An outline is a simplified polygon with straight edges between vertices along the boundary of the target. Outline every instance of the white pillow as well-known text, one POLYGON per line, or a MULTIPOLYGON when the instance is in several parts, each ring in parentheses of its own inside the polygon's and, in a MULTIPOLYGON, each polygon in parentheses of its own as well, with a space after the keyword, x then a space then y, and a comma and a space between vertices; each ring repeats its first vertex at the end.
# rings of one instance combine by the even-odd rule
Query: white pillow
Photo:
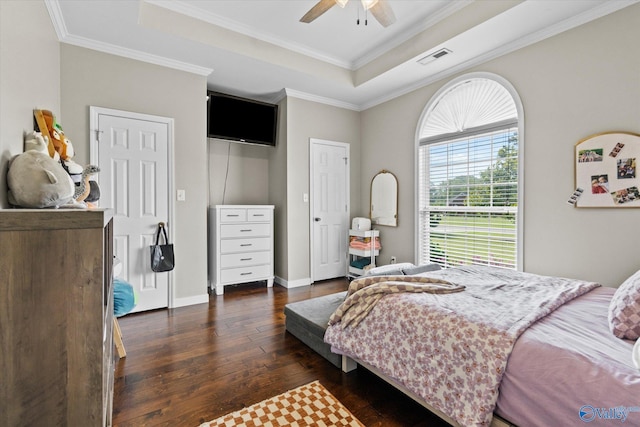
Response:
POLYGON ((640 370, 640 339, 638 339, 635 344, 632 351, 632 359, 634 364, 636 368, 640 370))
POLYGON ((415 265, 411 263, 395 263, 397 264, 392 264, 373 267, 373 268, 369 269, 366 275, 373 275, 377 276, 384 275, 396 275, 400 274, 400 275, 404 274, 402 271, 403 269, 408 268, 415 267, 415 265))

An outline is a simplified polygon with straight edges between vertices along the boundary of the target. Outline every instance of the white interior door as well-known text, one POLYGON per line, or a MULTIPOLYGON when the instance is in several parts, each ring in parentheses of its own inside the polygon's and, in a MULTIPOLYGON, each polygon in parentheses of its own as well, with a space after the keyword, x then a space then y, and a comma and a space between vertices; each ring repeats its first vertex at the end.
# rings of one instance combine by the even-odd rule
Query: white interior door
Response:
POLYGON ((108 207, 114 209, 114 255, 123 262, 122 278, 132 285, 138 294, 138 302, 133 312, 169 307, 169 291, 171 272, 155 273, 151 271, 149 246, 153 244, 158 222, 165 222, 171 239, 170 196, 170 145, 172 134, 172 119, 91 107, 92 153, 92 161, 102 169, 97 176, 101 192, 99 203, 101 207, 108 207))
POLYGON ((347 257, 349 210, 349 144, 312 139, 310 148, 311 158, 311 188, 312 192, 311 221, 312 269, 312 280, 316 281, 345 276, 347 267, 347 257))

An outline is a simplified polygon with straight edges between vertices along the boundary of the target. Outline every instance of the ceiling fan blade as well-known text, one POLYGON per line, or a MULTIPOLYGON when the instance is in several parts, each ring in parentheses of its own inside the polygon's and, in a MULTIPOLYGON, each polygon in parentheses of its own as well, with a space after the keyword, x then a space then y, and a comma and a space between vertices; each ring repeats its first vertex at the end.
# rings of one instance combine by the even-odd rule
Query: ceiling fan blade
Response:
POLYGON ((382 26, 386 27, 394 23, 396 20, 395 14, 389 5, 385 0, 380 0, 372 6, 369 10, 382 26))
POLYGON ((300 22, 309 23, 313 21, 317 18, 323 14, 336 4, 336 0, 320 0, 317 4, 312 7, 300 20, 300 22))

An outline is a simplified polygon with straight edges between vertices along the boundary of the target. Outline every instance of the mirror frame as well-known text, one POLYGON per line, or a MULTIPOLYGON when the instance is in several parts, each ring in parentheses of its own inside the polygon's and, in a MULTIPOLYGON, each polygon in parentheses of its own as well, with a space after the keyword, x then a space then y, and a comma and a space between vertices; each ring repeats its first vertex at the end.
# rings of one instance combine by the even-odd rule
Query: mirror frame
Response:
POLYGON ((394 227, 398 227, 398 181, 396 175, 385 169, 383 169, 372 178, 370 188, 370 207, 369 218, 371 219, 372 225, 381 225, 394 227), (382 217, 388 220, 382 223, 381 223, 374 220, 374 184, 377 177, 388 174, 392 178, 395 185, 395 194, 391 194, 385 197, 392 198, 388 204, 393 208, 392 217, 382 217))

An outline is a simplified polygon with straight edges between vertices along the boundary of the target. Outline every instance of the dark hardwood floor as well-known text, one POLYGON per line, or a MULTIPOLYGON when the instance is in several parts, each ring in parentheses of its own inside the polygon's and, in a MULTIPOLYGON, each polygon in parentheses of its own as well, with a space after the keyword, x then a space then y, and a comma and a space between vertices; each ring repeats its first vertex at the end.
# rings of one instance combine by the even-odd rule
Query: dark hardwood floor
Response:
POLYGON ((119 317, 127 356, 116 363, 114 402, 114 426, 195 426, 317 379, 366 426, 443 426, 447 425, 425 409, 361 367, 346 375, 285 330, 283 309, 286 303, 346 290, 348 283, 346 279, 337 279, 299 288, 287 289, 276 285, 269 290, 263 283, 226 287, 224 296, 211 295, 209 303, 168 310, 161 310, 119 317))

